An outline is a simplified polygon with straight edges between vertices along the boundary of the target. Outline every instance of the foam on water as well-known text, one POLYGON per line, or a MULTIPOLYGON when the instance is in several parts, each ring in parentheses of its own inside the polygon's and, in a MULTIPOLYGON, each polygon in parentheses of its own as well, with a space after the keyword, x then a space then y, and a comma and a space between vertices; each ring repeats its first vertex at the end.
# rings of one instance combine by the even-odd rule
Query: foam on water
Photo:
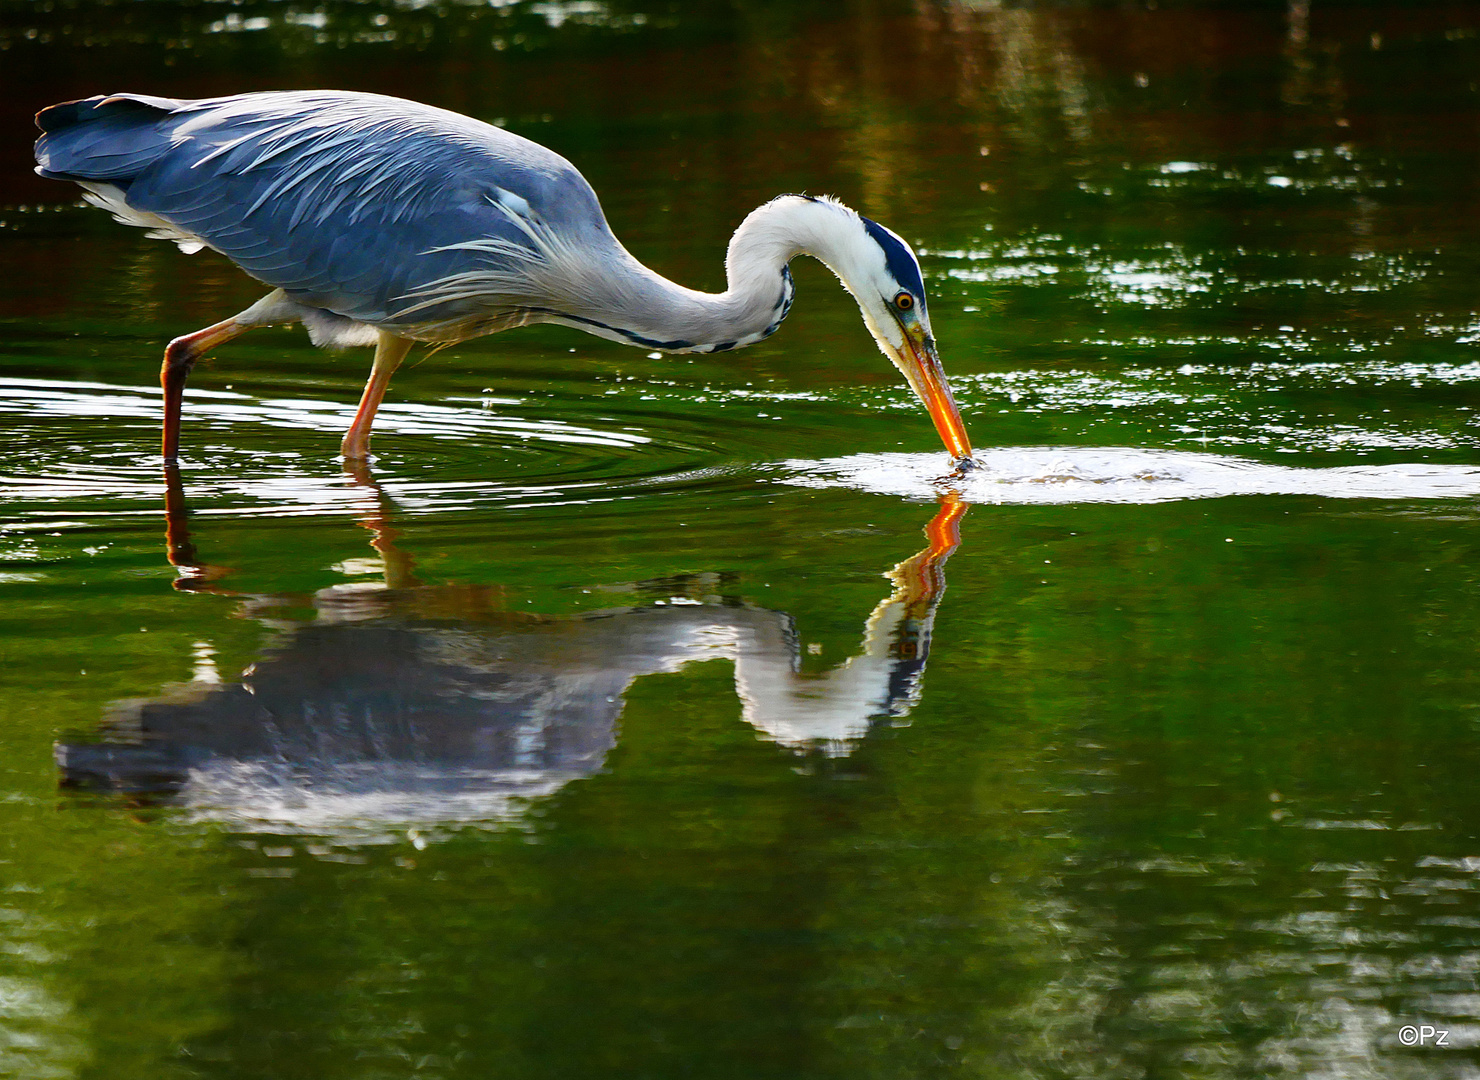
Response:
POLYGON ((789 473, 780 482, 804 487, 843 488, 929 501, 952 489, 968 502, 986 504, 1150 503, 1243 495, 1307 495, 1330 498, 1404 500, 1480 497, 1480 467, 1423 463, 1322 468, 1287 467, 1216 454, 1106 447, 1025 447, 978 451, 976 458, 982 468, 963 475, 946 475, 949 463, 939 454, 866 454, 812 461, 790 460, 782 464, 789 473))

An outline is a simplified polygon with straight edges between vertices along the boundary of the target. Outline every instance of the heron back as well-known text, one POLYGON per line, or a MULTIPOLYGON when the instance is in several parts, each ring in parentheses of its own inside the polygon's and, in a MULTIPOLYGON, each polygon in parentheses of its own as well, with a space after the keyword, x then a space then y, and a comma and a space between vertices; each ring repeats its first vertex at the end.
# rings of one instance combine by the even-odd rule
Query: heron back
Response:
POLYGON ((156 232, 171 239, 194 239, 222 253, 260 280, 285 290, 297 301, 375 325, 407 327, 511 317, 505 309, 528 306, 528 296, 467 295, 426 304, 427 286, 477 270, 494 282, 521 283, 521 263, 538 254, 530 226, 596 254, 626 255, 610 232, 594 192, 573 166, 555 152, 494 126, 433 107, 379 95, 323 91, 261 93, 188 101, 129 94, 102 96, 52 107, 39 114, 38 171, 42 176, 113 185, 144 226, 161 219, 180 235, 156 232))

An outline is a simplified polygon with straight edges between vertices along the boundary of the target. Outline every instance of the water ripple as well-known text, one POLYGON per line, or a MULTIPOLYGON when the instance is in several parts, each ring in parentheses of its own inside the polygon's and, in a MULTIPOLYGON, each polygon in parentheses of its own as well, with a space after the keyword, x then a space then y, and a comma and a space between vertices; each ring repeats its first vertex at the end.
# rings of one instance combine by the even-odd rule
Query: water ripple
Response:
MULTIPOLYGON (((453 398, 441 403, 392 403, 381 409, 375 428, 386 446, 392 436, 417 436, 416 454, 401 462, 391 455, 378 459, 376 475, 382 493, 410 512, 458 510, 477 504, 509 506, 607 501, 629 492, 703 483, 727 472, 698 431, 690 435, 679 418, 653 412, 638 417, 569 419, 538 414, 543 408, 493 398, 453 398)), ((12 378, 0 380, 0 411, 24 418, 8 430, 24 451, 8 456, 9 470, 0 476, 0 497, 14 528, 34 518, 51 519, 63 503, 69 518, 90 519, 156 510, 161 494, 160 458, 141 449, 137 428, 158 424, 158 392, 152 388, 12 378), (102 426, 98 418, 139 422, 102 426), (83 418, 88 430, 61 422, 83 418)), ((197 512, 204 515, 281 516, 365 513, 378 496, 339 468, 326 443, 322 459, 288 449, 261 450, 251 430, 254 425, 340 435, 353 417, 353 405, 309 398, 258 399, 232 392, 192 391, 187 396, 189 448, 181 471, 197 512), (214 443, 206 433, 230 429, 232 439, 214 443)))

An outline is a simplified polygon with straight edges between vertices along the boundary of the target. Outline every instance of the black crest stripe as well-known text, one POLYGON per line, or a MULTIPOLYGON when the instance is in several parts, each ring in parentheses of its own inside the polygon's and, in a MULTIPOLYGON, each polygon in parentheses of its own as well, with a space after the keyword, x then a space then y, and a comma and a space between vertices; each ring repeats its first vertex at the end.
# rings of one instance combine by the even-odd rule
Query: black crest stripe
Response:
POLYGON ((907 247, 890 232, 868 218, 861 218, 866 231, 884 251, 888 269, 897 281, 917 297, 924 297, 924 287, 918 263, 907 247))

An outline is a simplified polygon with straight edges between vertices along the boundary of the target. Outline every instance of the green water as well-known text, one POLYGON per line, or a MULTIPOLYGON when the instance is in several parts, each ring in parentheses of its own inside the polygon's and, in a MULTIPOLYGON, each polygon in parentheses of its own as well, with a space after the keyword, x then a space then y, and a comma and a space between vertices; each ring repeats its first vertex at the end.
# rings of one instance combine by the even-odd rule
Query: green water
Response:
POLYGON ((569 3, 0 2, 0 1075, 30 1078, 527 1077, 1454 1078, 1480 1075, 1480 543, 1480 301, 1480 4, 569 3), (30 113, 51 102, 117 89, 186 96, 309 85, 398 93, 494 120, 562 151, 594 182, 617 233, 636 255, 683 284, 718 289, 727 235, 749 209, 780 191, 831 191, 918 245, 943 356, 985 471, 949 486, 936 436, 826 270, 799 259, 797 304, 778 335, 737 355, 663 359, 556 327, 514 331, 409 363, 394 380, 368 473, 346 475, 336 455, 370 357, 313 350, 301 332, 256 331, 192 375, 178 482, 161 475, 155 374, 163 342, 241 309, 262 291, 221 259, 149 240, 29 173, 30 113))

